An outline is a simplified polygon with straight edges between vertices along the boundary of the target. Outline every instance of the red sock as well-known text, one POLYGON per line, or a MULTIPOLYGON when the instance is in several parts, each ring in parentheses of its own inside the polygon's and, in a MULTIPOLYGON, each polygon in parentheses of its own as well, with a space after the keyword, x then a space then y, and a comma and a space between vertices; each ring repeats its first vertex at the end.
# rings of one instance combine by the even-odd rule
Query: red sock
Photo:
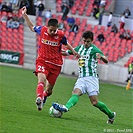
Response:
POLYGON ((44 87, 44 83, 43 82, 39 82, 37 86, 36 91, 37 97, 41 97, 42 99, 43 95, 44 87))
POLYGON ((48 94, 45 90, 43 93, 44 98, 45 97, 49 96, 48 95, 48 94))

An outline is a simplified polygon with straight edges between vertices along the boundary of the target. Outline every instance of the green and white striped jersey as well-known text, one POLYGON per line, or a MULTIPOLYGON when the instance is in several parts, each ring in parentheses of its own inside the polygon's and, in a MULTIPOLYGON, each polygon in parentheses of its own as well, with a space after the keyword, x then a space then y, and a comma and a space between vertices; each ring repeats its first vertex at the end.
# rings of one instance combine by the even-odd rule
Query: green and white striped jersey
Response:
MULTIPOLYGON (((81 55, 81 56, 78 60, 79 73, 79 77, 84 77, 91 76, 98 77, 97 70, 97 64, 98 62, 96 57, 96 53, 99 53, 103 56, 104 55, 100 49, 93 44, 91 44, 89 48, 85 48, 83 43, 82 45, 80 45, 75 48, 74 48, 76 52, 79 52, 77 53, 81 55)), ((72 53, 69 49, 68 52, 69 54, 73 54, 72 53)))

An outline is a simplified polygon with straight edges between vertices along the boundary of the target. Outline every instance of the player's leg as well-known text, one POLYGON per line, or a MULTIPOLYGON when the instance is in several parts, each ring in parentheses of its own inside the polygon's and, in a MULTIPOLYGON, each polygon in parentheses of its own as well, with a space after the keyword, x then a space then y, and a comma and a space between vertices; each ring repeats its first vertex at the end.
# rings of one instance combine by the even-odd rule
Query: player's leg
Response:
POLYGON ((92 95, 94 96, 89 96, 91 102, 93 106, 97 107, 98 109, 99 107, 99 111, 100 110, 104 113, 110 117, 108 118, 112 118, 113 116, 113 112, 109 110, 107 106, 102 102, 98 101, 98 99, 96 95, 92 95))
POLYGON ((72 107, 76 104, 77 104, 77 103, 79 99, 79 94, 80 96, 81 92, 77 87, 73 92, 72 96, 70 98, 65 105, 62 105, 57 103, 53 103, 52 106, 56 109, 62 112, 65 112, 70 111, 68 110, 72 107))
POLYGON ((86 79, 87 91, 91 102, 93 106, 97 107, 99 110, 106 114, 109 118, 110 119, 112 119, 114 116, 114 112, 113 112, 106 106, 107 105, 102 102, 98 101, 99 86, 99 80, 97 78, 93 77, 90 77, 86 79))
MULTIPOLYGON (((108 119, 108 123, 112 124, 114 120, 114 118, 116 114, 116 113, 111 111, 106 105, 106 104, 100 101, 98 101, 98 99, 97 95, 93 94, 95 95, 90 95, 89 97, 92 104, 92 105, 96 107, 101 111, 108 116, 109 120, 108 119)), ((94 93, 94 92, 93 91, 93 93, 94 93)))
POLYGON ((84 93, 83 88, 84 90, 84 84, 82 80, 83 79, 78 79, 76 83, 75 82, 75 86, 73 90, 72 95, 65 105, 62 105, 57 103, 53 103, 52 106, 56 109, 62 112, 66 112, 72 107, 76 104, 77 104, 78 100, 79 100, 79 96, 83 94, 84 93))
POLYGON ((36 104, 39 111, 42 110, 43 101, 43 97, 44 87, 46 83, 46 78, 45 74, 41 73, 38 73, 37 77, 38 75, 38 84, 36 90, 37 97, 36 100, 36 104))
POLYGON ((68 110, 76 104, 77 104, 77 103, 79 99, 79 97, 82 93, 80 89, 76 88, 75 88, 72 93, 72 96, 71 97, 65 105, 66 106, 68 110))
POLYGON ((71 97, 65 105, 68 109, 68 110, 76 104, 77 104, 78 100, 79 100, 79 96, 81 96, 81 95, 86 93, 85 89, 85 85, 84 78, 79 78, 75 84, 74 88, 72 92, 72 96, 71 97))
POLYGON ((38 84, 36 90, 37 97, 39 97, 43 98, 43 94, 44 88, 46 84, 46 75, 42 73, 38 73, 38 84))
POLYGON ((46 80, 47 76, 49 73, 48 69, 47 71, 47 65, 43 62, 45 61, 40 60, 36 60, 36 72, 35 73, 38 78, 38 84, 36 90, 37 98, 36 99, 36 103, 38 110, 42 110, 43 102, 43 96, 44 88, 46 85, 46 80))
POLYGON ((65 105, 62 105, 57 103, 53 103, 52 106, 56 109, 62 112, 66 112, 70 110, 69 109, 75 105, 78 101, 79 100, 79 96, 81 92, 77 87, 73 92, 73 93, 71 97, 65 105))
POLYGON ((49 66, 50 71, 48 75, 47 76, 47 82, 46 89, 43 93, 44 100, 43 101, 43 106, 46 102, 47 97, 51 95, 52 93, 53 88, 55 84, 59 74, 60 74, 61 68, 60 66, 49 65, 48 68, 49 66))
POLYGON ((45 91, 44 89, 43 96, 43 105, 46 103, 47 97, 51 95, 52 94, 52 90, 54 86, 52 86, 47 80, 46 89, 45 91))

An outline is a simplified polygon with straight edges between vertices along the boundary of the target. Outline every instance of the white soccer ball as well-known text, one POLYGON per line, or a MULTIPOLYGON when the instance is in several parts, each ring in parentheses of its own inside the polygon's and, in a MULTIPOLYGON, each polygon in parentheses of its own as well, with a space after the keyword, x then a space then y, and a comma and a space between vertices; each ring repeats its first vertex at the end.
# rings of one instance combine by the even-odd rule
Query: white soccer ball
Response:
POLYGON ((59 111, 53 108, 55 107, 51 106, 49 110, 49 112, 50 116, 60 118, 62 116, 62 112, 59 111))

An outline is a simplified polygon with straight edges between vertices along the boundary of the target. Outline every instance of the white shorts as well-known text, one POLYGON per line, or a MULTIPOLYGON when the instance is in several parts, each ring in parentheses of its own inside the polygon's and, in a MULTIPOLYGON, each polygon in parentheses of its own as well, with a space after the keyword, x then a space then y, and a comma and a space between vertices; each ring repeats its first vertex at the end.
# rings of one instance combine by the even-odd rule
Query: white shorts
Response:
POLYGON ((90 77, 86 77, 78 78, 77 82, 75 84, 74 89, 78 88, 79 89, 81 90, 82 94, 86 94, 86 92, 89 96, 98 95, 99 91, 99 82, 98 78, 91 76, 90 77))

